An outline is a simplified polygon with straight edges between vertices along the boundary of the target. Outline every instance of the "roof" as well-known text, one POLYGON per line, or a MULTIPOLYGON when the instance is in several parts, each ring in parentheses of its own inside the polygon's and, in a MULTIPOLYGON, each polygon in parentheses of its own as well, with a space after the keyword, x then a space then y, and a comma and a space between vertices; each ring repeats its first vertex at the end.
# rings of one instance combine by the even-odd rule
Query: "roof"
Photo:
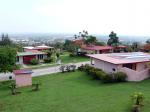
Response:
POLYGON ((146 50, 150 50, 150 44, 147 44, 143 46, 144 47, 140 49, 146 50))
POLYGON ((48 46, 44 45, 40 45, 42 46, 35 46, 37 47, 27 46, 22 48, 27 49, 34 49, 32 50, 41 49, 46 49, 55 48, 53 47, 48 46))
POLYGON ((26 56, 33 55, 46 54, 45 52, 35 51, 37 52, 33 51, 35 52, 29 51, 25 52, 17 52, 17 56, 26 56))
POLYGON ((40 45, 42 46, 37 46, 34 48, 55 48, 53 47, 48 46, 44 45, 40 45))
POLYGON ((33 49, 35 47, 29 46, 27 46, 22 48, 26 49, 33 49))
POLYGON ((122 45, 118 45, 120 46, 116 46, 116 48, 126 48, 126 46, 122 45))
POLYGON ((109 50, 114 48, 110 46, 85 46, 87 47, 83 47, 83 49, 88 50, 109 50))
POLYGON ((134 52, 130 53, 116 53, 102 54, 98 54, 88 55, 89 57, 104 61, 115 64, 122 64, 133 63, 148 62, 150 61, 150 54, 141 52, 134 52))
POLYGON ((22 69, 20 70, 15 70, 12 72, 16 75, 28 74, 32 74, 33 73, 32 70, 28 69, 22 69))

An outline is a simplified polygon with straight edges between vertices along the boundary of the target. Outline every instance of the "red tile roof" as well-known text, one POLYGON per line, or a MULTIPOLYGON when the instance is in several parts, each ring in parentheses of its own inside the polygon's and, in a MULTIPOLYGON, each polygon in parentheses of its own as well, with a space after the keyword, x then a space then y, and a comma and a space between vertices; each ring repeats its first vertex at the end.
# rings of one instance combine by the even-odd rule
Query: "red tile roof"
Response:
POLYGON ((114 48, 110 46, 85 46, 87 47, 83 47, 83 49, 88 50, 109 50, 114 48))

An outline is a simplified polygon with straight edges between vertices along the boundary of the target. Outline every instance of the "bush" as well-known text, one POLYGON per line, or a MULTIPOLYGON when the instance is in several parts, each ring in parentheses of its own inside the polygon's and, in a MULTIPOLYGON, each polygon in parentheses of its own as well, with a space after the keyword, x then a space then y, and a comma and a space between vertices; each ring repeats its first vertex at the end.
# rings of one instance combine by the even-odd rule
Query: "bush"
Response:
POLYGON ((85 66, 82 64, 82 65, 78 67, 79 72, 80 71, 84 71, 85 66))
POLYGON ((60 70, 63 74, 65 71, 65 66, 61 66, 60 69, 60 70))
POLYGON ((113 74, 114 76, 114 81, 117 82, 125 82, 127 77, 128 76, 124 73, 122 72, 118 72, 113 74))
POLYGON ((102 74, 101 77, 102 82, 105 83, 112 83, 113 82, 113 78, 112 74, 102 74))
POLYGON ((132 112, 140 112, 142 106, 145 106, 143 104, 144 96, 141 92, 137 92, 132 95, 131 96, 132 102, 133 100, 132 112))
POLYGON ((18 64, 14 66, 14 70, 18 70, 22 67, 20 66, 22 65, 18 64))
POLYGON ((56 53, 57 60, 60 56, 60 53, 56 53))
POLYGON ((37 59, 33 58, 30 62, 31 65, 37 65, 39 62, 37 59))
POLYGON ((76 55, 72 53, 70 53, 69 56, 71 57, 75 57, 76 55))
POLYGON ((71 69, 71 71, 73 71, 74 72, 76 68, 76 65, 70 65, 71 69))
POLYGON ((45 58, 44 61, 44 63, 51 63, 53 60, 53 58, 45 58))
POLYGON ((102 79, 102 75, 103 76, 107 73, 103 72, 105 71, 100 70, 96 71, 96 72, 95 76, 96 74, 96 79, 101 80, 102 79))
POLYGON ((71 71, 71 66, 69 65, 66 66, 66 71, 69 72, 71 71))

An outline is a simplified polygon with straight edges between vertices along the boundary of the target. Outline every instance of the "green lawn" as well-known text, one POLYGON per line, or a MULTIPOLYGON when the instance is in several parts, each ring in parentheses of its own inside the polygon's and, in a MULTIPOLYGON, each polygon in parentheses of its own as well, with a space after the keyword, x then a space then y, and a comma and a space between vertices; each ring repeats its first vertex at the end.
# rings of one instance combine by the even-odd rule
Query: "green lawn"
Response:
MULTIPOLYGON (((65 53, 64 55, 60 55, 60 57, 63 65, 64 64, 71 63, 75 63, 87 61, 91 60, 87 57, 82 57, 78 56, 72 57, 69 56, 69 53, 65 53)), ((54 62, 46 64, 38 65, 27 65, 28 68, 35 69, 48 67, 57 66, 57 64, 55 62, 54 60, 54 62)))
POLYGON ((134 83, 128 83, 108 84, 104 84, 100 83, 100 81, 93 80, 89 77, 83 73, 79 72, 74 72, 76 73, 66 73, 62 74, 62 73, 44 76, 33 78, 34 82, 38 81, 42 83, 40 91, 36 92, 31 92, 29 87, 20 89, 22 92, 21 94, 14 96, 10 95, 10 91, 7 86, 7 82, 4 84, 0 83, 1 84, 0 91, 0 112, 130 112, 129 109, 131 105, 130 95, 134 92, 139 91, 143 92, 145 97, 144 102, 145 106, 143 108, 141 112, 150 112, 150 80, 142 81, 144 82, 134 83))
POLYGON ((71 57, 68 55, 64 55, 66 56, 61 56, 61 59, 63 64, 70 63, 75 63, 80 62, 89 61, 90 59, 86 57, 82 57, 78 56, 71 57))

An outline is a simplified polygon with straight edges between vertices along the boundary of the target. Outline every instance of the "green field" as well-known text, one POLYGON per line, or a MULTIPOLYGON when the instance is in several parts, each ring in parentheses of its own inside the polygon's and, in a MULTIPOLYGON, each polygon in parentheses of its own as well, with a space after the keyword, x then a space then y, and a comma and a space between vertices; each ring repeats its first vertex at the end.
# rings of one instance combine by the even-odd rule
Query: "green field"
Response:
POLYGON ((41 87, 40 91, 36 92, 31 92, 31 87, 23 88, 19 89, 22 93, 13 97, 10 93, 10 91, 8 88, 8 82, 2 83, 0 83, 1 84, 0 89, 0 112, 130 112, 131 105, 132 103, 130 97, 131 94, 138 91, 143 92, 145 97, 144 102, 144 107, 143 107, 141 112, 150 112, 150 80, 146 80, 141 82, 135 83, 128 82, 124 83, 112 84, 103 84, 96 80, 93 80, 88 76, 81 72, 73 72, 71 73, 61 73, 57 74, 49 75, 33 78, 34 83, 35 82, 41 82, 41 87))
MULTIPOLYGON (((75 63, 87 61, 89 61, 91 60, 87 57, 83 57, 77 56, 71 57, 70 58, 69 53, 64 53, 64 55, 60 55, 61 60, 62 64, 75 63)), ((26 69, 27 68, 35 69, 48 67, 57 66, 57 63, 55 63, 55 59, 52 63, 43 64, 39 65, 41 64, 37 65, 27 65, 26 69)))

